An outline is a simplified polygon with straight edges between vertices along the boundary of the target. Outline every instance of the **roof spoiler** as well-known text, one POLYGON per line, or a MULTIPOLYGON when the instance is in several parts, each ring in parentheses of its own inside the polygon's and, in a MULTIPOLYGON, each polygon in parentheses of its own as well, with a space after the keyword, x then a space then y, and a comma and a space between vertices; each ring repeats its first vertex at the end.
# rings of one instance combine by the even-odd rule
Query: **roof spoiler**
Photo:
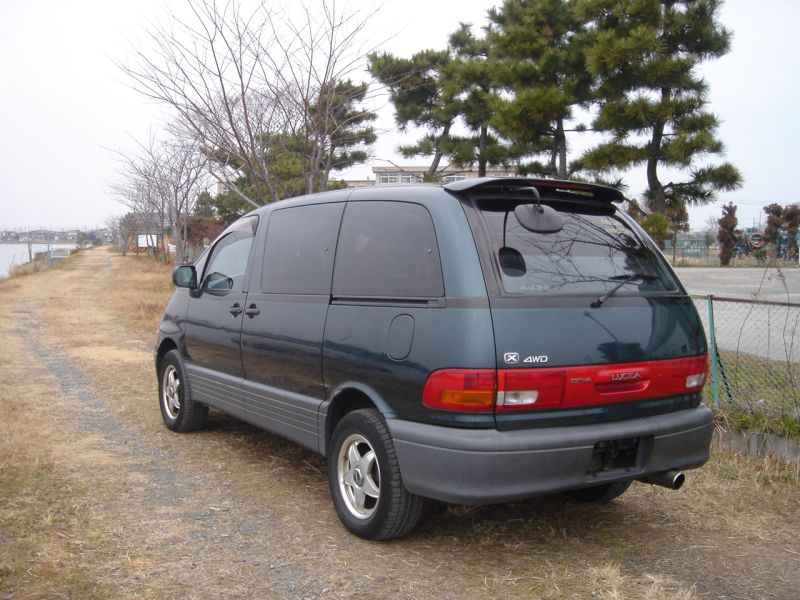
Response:
POLYGON ((461 180, 443 185, 444 189, 456 193, 468 191, 504 192, 517 188, 534 187, 544 196, 552 196, 573 197, 610 202, 621 202, 626 200, 625 196, 619 190, 609 186, 563 180, 514 177, 482 177, 461 180))

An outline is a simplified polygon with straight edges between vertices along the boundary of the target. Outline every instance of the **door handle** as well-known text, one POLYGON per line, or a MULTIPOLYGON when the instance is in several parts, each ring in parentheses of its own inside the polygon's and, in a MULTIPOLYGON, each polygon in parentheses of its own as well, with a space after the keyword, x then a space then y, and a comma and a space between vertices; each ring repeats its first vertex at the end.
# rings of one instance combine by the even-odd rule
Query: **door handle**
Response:
POLYGON ((252 318, 257 315, 260 314, 260 310, 254 303, 245 309, 244 308, 244 312, 248 317, 252 318))
POLYGON ((232 316, 237 317, 243 312, 243 309, 238 302, 237 302, 229 308, 229 311, 232 316))

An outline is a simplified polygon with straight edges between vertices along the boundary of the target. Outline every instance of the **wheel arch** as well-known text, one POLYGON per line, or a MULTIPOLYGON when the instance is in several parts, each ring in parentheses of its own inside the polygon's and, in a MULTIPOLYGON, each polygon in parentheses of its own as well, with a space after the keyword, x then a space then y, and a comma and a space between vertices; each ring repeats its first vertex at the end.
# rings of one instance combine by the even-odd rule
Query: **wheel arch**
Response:
POLYGON ((172 350, 177 350, 179 348, 175 341, 168 337, 161 341, 156 352, 155 360, 155 364, 157 372, 158 372, 161 366, 163 358, 166 354, 172 350))
POLYGON ((354 382, 348 382, 338 386, 330 396, 330 400, 325 403, 320 413, 320 430, 322 434, 320 441, 320 451, 324 456, 328 456, 330 443, 334 429, 344 416, 351 412, 361 409, 377 409, 385 419, 394 417, 395 413, 384 399, 373 388, 354 382))

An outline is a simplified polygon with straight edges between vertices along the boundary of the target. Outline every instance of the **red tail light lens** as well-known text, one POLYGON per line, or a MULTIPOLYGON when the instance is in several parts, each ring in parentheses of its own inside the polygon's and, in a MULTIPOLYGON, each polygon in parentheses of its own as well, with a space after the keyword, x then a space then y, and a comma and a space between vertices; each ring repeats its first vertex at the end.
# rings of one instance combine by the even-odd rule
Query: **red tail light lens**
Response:
POLYGON ((465 369, 450 369, 433 372, 426 382, 423 392, 423 404, 428 407, 443 410, 477 412, 491 412, 494 408, 496 389, 496 371, 492 369, 469 370, 465 369))

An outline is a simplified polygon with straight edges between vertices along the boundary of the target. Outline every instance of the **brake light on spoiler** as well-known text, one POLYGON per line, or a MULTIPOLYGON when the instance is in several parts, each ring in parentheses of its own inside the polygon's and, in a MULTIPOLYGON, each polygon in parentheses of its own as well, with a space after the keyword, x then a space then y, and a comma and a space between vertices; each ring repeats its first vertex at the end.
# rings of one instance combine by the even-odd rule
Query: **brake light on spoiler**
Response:
POLYGON ((702 390, 708 370, 708 358, 704 355, 688 358, 619 364, 529 369, 450 369, 436 371, 429 376, 423 389, 423 405, 440 410, 474 412, 563 409, 616 403, 677 395, 702 390))

